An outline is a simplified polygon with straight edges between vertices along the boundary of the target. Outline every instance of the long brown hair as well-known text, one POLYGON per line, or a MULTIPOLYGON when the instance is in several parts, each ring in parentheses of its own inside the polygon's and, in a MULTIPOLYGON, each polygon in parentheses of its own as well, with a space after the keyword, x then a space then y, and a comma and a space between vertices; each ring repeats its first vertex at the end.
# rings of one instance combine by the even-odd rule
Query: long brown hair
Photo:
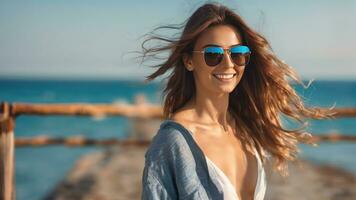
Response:
POLYGON ((297 145, 299 141, 305 142, 312 135, 303 133, 308 124, 305 118, 314 118, 318 119, 330 117, 333 112, 316 108, 308 108, 304 106, 303 102, 291 85, 290 80, 305 86, 295 71, 276 56, 267 40, 260 34, 249 27, 239 15, 223 5, 208 3, 198 8, 191 16, 186 23, 179 25, 162 26, 156 29, 183 30, 177 38, 171 38, 149 33, 149 38, 142 43, 144 60, 150 58, 156 58, 159 53, 170 51, 168 56, 163 62, 152 66, 158 69, 152 74, 148 76, 146 81, 152 80, 172 69, 164 90, 164 117, 168 118, 191 99, 195 95, 194 78, 192 72, 185 69, 182 57, 184 53, 191 54, 197 39, 203 31, 212 26, 226 24, 234 26, 239 32, 244 43, 250 47, 252 53, 250 61, 240 82, 229 96, 229 112, 234 116, 241 140, 248 145, 256 147, 264 163, 267 156, 266 151, 275 159, 274 166, 282 175, 288 175, 287 161, 296 160, 299 150, 297 145), (282 126, 281 115, 299 124, 298 129, 288 130, 282 126), (159 45, 146 47, 149 41, 164 42, 159 45))

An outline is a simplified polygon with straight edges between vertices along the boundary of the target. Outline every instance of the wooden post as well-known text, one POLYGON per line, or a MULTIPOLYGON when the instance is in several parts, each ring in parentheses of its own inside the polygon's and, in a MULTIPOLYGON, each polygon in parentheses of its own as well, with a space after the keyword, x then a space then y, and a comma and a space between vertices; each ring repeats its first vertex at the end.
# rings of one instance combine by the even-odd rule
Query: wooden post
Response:
POLYGON ((2 102, 0 105, 0 200, 15 200, 15 184, 14 173, 15 169, 14 156, 14 120, 10 113, 10 105, 6 102, 2 102))

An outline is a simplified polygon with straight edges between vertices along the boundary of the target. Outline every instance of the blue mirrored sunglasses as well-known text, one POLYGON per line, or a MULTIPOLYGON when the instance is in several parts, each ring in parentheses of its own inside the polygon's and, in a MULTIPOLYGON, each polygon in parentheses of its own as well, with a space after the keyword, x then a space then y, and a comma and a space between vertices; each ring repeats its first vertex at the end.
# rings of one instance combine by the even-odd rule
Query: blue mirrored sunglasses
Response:
POLYGON ((243 66, 247 65, 250 59, 250 56, 251 52, 249 48, 249 47, 241 45, 237 45, 231 47, 227 49, 225 49, 219 46, 209 46, 205 47, 203 51, 193 51, 191 52, 198 53, 204 53, 204 59, 207 65, 213 67, 218 65, 222 60, 224 56, 224 52, 226 51, 228 52, 233 63, 239 66, 243 66))

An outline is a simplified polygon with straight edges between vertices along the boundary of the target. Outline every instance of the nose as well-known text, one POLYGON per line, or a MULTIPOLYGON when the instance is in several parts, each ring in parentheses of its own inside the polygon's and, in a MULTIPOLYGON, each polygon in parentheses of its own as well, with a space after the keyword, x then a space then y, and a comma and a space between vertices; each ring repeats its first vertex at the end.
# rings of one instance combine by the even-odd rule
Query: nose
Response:
POLYGON ((223 66, 228 67, 234 67, 234 64, 232 60, 231 59, 230 53, 225 51, 223 60, 222 62, 223 66))

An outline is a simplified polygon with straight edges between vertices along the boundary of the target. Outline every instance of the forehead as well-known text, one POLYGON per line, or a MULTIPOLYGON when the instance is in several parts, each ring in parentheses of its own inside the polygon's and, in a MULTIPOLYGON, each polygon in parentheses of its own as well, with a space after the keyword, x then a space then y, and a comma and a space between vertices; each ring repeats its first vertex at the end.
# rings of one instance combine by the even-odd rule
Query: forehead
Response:
POLYGON ((229 47, 233 45, 240 44, 242 43, 240 34, 239 33, 236 28, 230 25, 219 25, 208 28, 199 36, 195 45, 195 49, 199 49, 209 44, 213 44, 218 45, 224 47, 229 47))

